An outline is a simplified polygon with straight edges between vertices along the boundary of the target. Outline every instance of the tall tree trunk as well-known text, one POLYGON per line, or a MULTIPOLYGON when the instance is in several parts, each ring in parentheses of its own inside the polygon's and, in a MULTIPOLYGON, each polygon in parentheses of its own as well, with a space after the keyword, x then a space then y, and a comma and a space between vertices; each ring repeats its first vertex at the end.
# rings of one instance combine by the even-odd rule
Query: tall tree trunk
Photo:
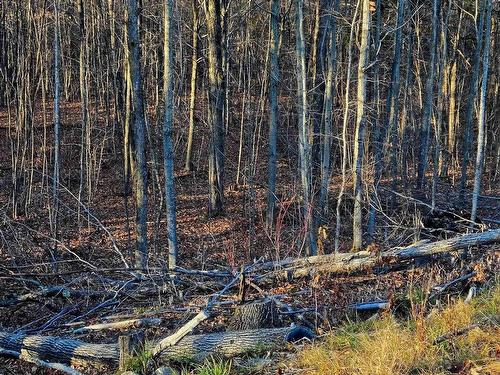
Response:
POLYGON ((204 8, 206 20, 208 37, 209 91, 209 115, 210 133, 209 172, 209 187, 210 191, 209 212, 209 216, 215 216, 221 213, 223 209, 224 181, 224 123, 223 118, 224 96, 222 49, 221 8, 221 0, 204 0, 204 8))
POLYGON ((366 85, 367 79, 366 70, 368 66, 369 58, 369 44, 370 18, 370 13, 369 0, 363 0, 361 18, 361 27, 360 56, 358 66, 358 72, 357 76, 358 80, 357 95, 357 114, 354 144, 353 169, 354 201, 353 224, 353 240, 352 251, 360 251, 362 247, 363 232, 362 221, 362 198, 363 194, 362 183, 362 166, 364 150, 365 131, 366 121, 365 105, 366 101, 366 85))
POLYGON ((54 269, 56 268, 57 256, 58 226, 59 196, 58 192, 60 179, 60 97, 61 93, 60 74, 61 57, 60 46, 60 30, 59 7, 59 0, 54 0, 54 13, 55 17, 54 38, 54 158, 53 181, 52 187, 53 191, 52 221, 54 244, 53 250, 51 255, 54 269))
POLYGON ((145 143, 145 117, 143 99, 141 64, 141 54, 138 18, 139 14, 138 0, 129 0, 128 19, 128 39, 130 55, 130 66, 132 78, 133 128, 133 146, 134 166, 132 169, 135 189, 136 209, 136 241, 137 243, 135 261, 136 267, 144 269, 147 265, 147 179, 145 143))
POLYGON ((311 148, 307 117, 307 89, 306 80, 307 76, 305 52, 305 46, 303 20, 303 8, 304 4, 303 0, 296 0, 296 58, 297 80, 297 107, 299 142, 299 162, 300 176, 302 188, 302 197, 305 237, 304 241, 308 255, 315 255, 317 246, 315 232, 313 226, 312 178, 311 148))
POLYGON ((165 0, 164 18, 164 74, 165 116, 163 126, 163 140, 164 162, 165 188, 167 219, 168 245, 168 264, 170 271, 175 268, 177 261, 177 250, 176 205, 174 181, 174 156, 172 139, 173 119, 173 72, 174 68, 173 59, 173 50, 174 46, 173 39, 173 0, 165 0))
POLYGON ((271 0, 270 33, 271 33, 270 50, 269 92, 268 96, 269 102, 269 147, 268 170, 268 189, 266 223, 269 230, 273 227, 276 199, 277 150, 278 118, 279 114, 278 99, 278 87, 280 78, 279 63, 279 34, 280 12, 280 0, 271 0))
POLYGON ((351 70, 352 62, 353 46, 355 35, 356 20, 358 16, 360 4, 364 0, 358 0, 356 6, 351 24, 348 46, 347 71, 344 101, 344 108, 342 132, 342 140, 341 144, 342 152, 342 164, 341 168, 342 180, 337 198, 336 207, 336 220, 334 246, 335 252, 338 252, 340 245, 341 212, 341 207, 343 199, 347 177, 347 160, 348 156, 347 141, 347 135, 349 116, 351 70))
POLYGON ((473 66, 472 75, 469 87, 469 93, 467 101, 466 117, 463 150, 462 149, 463 155, 461 166, 461 176, 459 189, 460 193, 460 200, 463 200, 467 181, 467 171, 469 163, 470 151, 472 144, 472 138, 473 126, 472 122, 475 108, 475 101, 478 89, 478 82, 481 60, 481 54, 483 39, 484 20, 486 7, 480 7, 479 21, 477 26, 476 43, 476 48, 473 61, 473 66))
POLYGON ((489 62, 491 26, 492 0, 485 0, 486 16, 485 22, 486 22, 485 30, 483 56, 482 62, 483 66, 483 72, 480 99, 477 150, 474 181, 474 186, 472 200, 471 221, 475 222, 477 213, 478 198, 480 193, 482 173, 485 155, 486 120, 486 115, 488 80, 489 62))
POLYGON ((440 0, 433 0, 432 25, 432 36, 430 48, 430 59, 427 79, 425 93, 425 98, 422 117, 422 123, 420 145, 420 153, 418 161, 417 180, 417 188, 422 189, 425 179, 425 173, 427 169, 430 132, 430 123, 434 98, 434 79, 436 67, 436 53, 438 36, 439 20, 440 0))
POLYGON ((192 171, 192 146, 194 130, 195 111, 196 93, 196 88, 198 60, 199 16, 197 0, 192 0, 192 4, 193 20, 192 25, 193 29, 192 40, 191 76, 190 91, 189 114, 189 124, 187 146, 186 152, 185 169, 187 171, 192 171))
POLYGON ((328 189, 330 180, 331 168, 331 155, 334 95, 334 84, 336 73, 337 61, 337 23, 336 14, 338 10, 339 0, 333 0, 333 7, 329 9, 330 13, 328 22, 329 34, 327 65, 324 99, 324 118, 322 147, 323 145, 321 164, 321 183, 318 204, 318 208, 322 211, 323 221, 325 217, 328 209, 328 189))

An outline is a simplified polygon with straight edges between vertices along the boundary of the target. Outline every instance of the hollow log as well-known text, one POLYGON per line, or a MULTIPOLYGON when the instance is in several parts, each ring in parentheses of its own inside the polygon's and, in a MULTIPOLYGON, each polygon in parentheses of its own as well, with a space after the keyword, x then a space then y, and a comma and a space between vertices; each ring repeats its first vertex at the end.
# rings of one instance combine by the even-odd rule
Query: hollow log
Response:
MULTIPOLYGON (((161 358, 165 360, 182 360, 189 359, 198 361, 215 354, 226 357, 230 357, 241 354, 273 347, 281 347, 288 342, 294 342, 304 338, 311 339, 315 336, 309 329, 302 327, 286 327, 282 328, 263 329, 215 333, 186 336, 175 345, 164 349, 161 354, 161 358)), ((118 367, 120 355, 118 344, 91 344, 74 339, 49 336, 29 335, 0 331, 0 349, 26 354, 33 358, 72 365, 108 365, 114 368, 118 367)))

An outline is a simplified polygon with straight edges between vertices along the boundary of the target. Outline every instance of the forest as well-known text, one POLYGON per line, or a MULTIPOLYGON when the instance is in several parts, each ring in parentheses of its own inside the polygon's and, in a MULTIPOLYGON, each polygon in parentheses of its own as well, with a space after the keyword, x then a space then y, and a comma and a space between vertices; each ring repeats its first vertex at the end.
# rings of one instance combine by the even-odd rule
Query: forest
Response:
POLYGON ((500 0, 0 0, 0 374, 34 374, 223 375, 244 374, 379 375, 500 374, 500 0))

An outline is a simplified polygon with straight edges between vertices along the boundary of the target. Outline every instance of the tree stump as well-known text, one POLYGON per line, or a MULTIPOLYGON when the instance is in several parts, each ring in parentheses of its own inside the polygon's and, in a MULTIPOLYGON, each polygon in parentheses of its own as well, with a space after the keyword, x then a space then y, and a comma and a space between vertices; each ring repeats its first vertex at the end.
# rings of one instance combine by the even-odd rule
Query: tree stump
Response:
POLYGON ((264 301, 257 301, 243 304, 237 307, 233 315, 229 321, 227 329, 229 331, 245 330, 263 328, 271 328, 280 326, 280 321, 276 304, 273 300, 269 299, 264 301))
POLYGON ((119 370, 125 370, 130 359, 132 357, 136 355, 141 352, 144 348, 145 340, 145 335, 143 330, 140 330, 127 335, 119 336, 118 340, 119 352, 120 350, 119 359, 119 370))

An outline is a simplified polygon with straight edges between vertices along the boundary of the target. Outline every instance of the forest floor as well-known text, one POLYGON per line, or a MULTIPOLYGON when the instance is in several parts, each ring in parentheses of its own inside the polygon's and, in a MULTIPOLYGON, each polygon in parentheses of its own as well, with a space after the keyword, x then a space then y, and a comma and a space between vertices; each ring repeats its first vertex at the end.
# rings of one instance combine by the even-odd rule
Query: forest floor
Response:
MULTIPOLYGON (((18 178, 32 180, 31 190, 17 191, 18 211, 13 218, 11 150, 6 110, 0 113, 0 301, 30 292, 34 285, 52 286, 59 285, 82 291, 116 292, 128 276, 118 251, 130 263, 134 241, 134 212, 132 196, 128 197, 129 216, 125 216, 121 152, 119 146, 107 140, 112 134, 110 125, 103 131, 96 127, 94 137, 92 174, 99 177, 93 188, 90 201, 85 193, 79 204, 78 198, 80 151, 78 118, 78 106, 64 106, 59 233, 57 273, 53 269, 50 260, 54 241, 49 220, 50 197, 43 172, 43 159, 40 155, 42 127, 37 128, 33 173, 27 152, 26 167, 18 171, 18 178)), ((256 259, 277 260, 303 255, 299 200, 294 173, 296 156, 291 148, 294 133, 284 130, 280 137, 280 152, 283 157, 279 160, 277 226, 273 233, 268 232, 264 224, 266 197, 266 141, 260 139, 258 164, 254 165, 244 157, 241 168, 240 184, 236 184, 239 134, 229 132, 226 142, 227 161, 226 170, 225 213, 217 218, 207 218, 208 189, 205 151, 208 132, 200 128, 195 139, 195 171, 188 174, 182 171, 185 131, 178 126, 175 144, 178 157, 176 184, 179 252, 179 266, 201 270, 226 269, 234 271, 256 259), (246 178, 253 168, 253 178, 246 178)), ((70 335, 88 342, 116 342, 119 332, 97 332, 75 335, 70 322, 96 323, 111 315, 149 315, 163 318, 164 325, 146 331, 149 340, 165 337, 189 319, 206 300, 206 296, 221 289, 219 284, 194 285, 186 287, 182 297, 172 295, 170 283, 158 277, 164 271, 167 251, 164 207, 158 216, 162 200, 153 172, 149 175, 150 186, 150 253, 149 262, 151 281, 155 289, 141 292, 140 287, 109 305, 96 309, 108 296, 62 297, 58 295, 0 308, 0 325, 2 330, 23 330, 61 336, 70 335)), ((265 287, 269 295, 284 295, 283 300, 297 310, 306 309, 305 316, 316 326, 318 334, 326 334, 350 317, 349 306, 358 302, 378 300, 399 301, 419 291, 425 294, 433 288, 472 270, 477 270, 480 275, 457 286, 446 298, 456 300, 472 286, 492 284, 498 275, 500 247, 473 248, 464 253, 439 257, 423 267, 377 275, 370 273, 358 275, 329 275, 290 282, 276 282, 265 287)), ((382 189, 377 203, 384 212, 378 214, 377 249, 406 245, 420 239, 437 240, 464 232, 467 226, 462 224, 452 230, 435 230, 422 227, 421 222, 429 212, 430 197, 416 193, 411 187, 399 190, 395 208, 388 209, 391 193, 382 189)), ((486 227, 498 228, 500 219, 500 188, 486 176, 478 213, 486 227)), ((440 179, 436 201, 438 208, 467 215, 469 203, 461 205, 453 185, 454 177, 440 179)), ((271 355, 273 364, 258 371, 262 373, 300 373, 305 363, 291 360, 286 352, 271 355), (279 370, 274 363, 279 361, 283 365, 279 370)), ((333 252, 333 231, 335 199, 340 181, 334 177, 330 189, 329 213, 325 220, 329 235, 322 241, 321 250, 324 254, 333 252)), ((223 331, 232 306, 214 308, 215 316, 199 325, 194 333, 223 331)), ((341 253, 350 250, 351 215, 350 182, 348 180, 348 195, 342 207, 341 253)), ((48 373, 17 361, 0 359, 0 374, 48 373)), ((235 293, 230 292, 221 300, 235 300, 235 293)), ((51 145, 51 132, 47 127, 47 145, 51 145)), ((236 361, 232 370, 248 365, 236 361)), ((246 299, 261 297, 254 290, 246 299)), ((284 324, 289 324, 294 320, 286 315, 284 324)), ((383 186, 390 186, 389 181, 383 181, 383 186)))

